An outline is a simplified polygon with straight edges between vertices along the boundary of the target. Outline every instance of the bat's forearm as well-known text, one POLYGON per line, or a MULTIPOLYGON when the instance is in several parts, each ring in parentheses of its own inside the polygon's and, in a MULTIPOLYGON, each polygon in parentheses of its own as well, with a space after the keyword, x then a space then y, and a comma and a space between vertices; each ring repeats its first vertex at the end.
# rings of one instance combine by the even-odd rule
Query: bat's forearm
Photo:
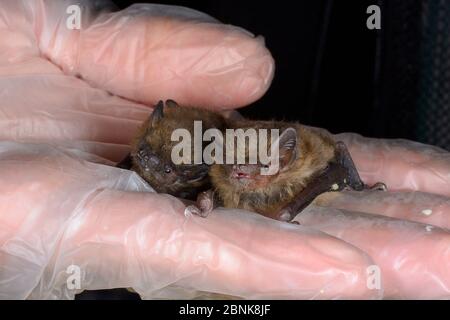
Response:
POLYGON ((343 142, 337 142, 336 144, 335 157, 327 166, 323 171, 316 175, 300 193, 296 195, 295 199, 280 211, 278 218, 279 220, 288 221, 292 220, 295 216, 308 206, 315 198, 323 193, 331 191, 340 191, 349 186, 351 189, 360 191, 364 188, 364 184, 360 178, 349 152, 343 142))

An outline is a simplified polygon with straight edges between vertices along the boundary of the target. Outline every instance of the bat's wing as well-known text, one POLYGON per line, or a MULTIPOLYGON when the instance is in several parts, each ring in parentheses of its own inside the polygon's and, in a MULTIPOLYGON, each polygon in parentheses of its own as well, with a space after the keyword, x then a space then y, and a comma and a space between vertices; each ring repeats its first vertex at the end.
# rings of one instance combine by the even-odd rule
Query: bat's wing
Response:
POLYGON ((275 218, 276 219, 284 221, 290 221, 313 201, 318 196, 323 193, 331 191, 340 191, 347 187, 359 191, 363 190, 365 185, 360 178, 353 161, 347 148, 343 142, 336 142, 335 158, 330 161, 327 167, 323 170, 315 175, 304 190, 303 190, 297 195, 296 199, 279 212, 275 218))
POLYGON ((336 162, 344 169, 346 177, 341 181, 337 181, 341 189, 347 186, 354 190, 359 191, 363 190, 365 186, 359 175, 349 152, 346 146, 343 142, 340 141, 336 143, 336 150, 335 152, 336 162))
POLYGON ((116 165, 116 167, 120 168, 125 169, 131 170, 132 166, 132 160, 130 152, 125 158, 116 165))

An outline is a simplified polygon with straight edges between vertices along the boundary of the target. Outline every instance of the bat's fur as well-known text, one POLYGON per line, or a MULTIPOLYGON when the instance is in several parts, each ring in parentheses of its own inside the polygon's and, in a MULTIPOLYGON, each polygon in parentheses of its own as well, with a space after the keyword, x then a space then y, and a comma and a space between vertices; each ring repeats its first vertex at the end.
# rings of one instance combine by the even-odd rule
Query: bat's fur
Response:
POLYGON ((239 208, 260 213, 264 215, 271 216, 293 201, 299 193, 317 173, 326 168, 328 163, 335 156, 335 143, 331 136, 322 131, 295 123, 268 121, 240 121, 233 124, 234 128, 279 129, 280 135, 286 128, 294 128, 297 133, 297 144, 293 161, 288 164, 276 174, 271 176, 258 176, 254 183, 243 185, 230 177, 230 165, 222 165, 216 164, 211 167, 209 173, 215 192, 220 204, 228 208, 239 208))
POLYGON ((187 129, 194 137, 194 121, 198 120, 202 122, 202 126, 203 132, 210 128, 215 128, 222 129, 225 124, 224 118, 219 114, 205 110, 187 107, 168 107, 167 103, 163 110, 163 117, 156 122, 153 114, 143 123, 132 144, 131 159, 132 157, 132 170, 136 171, 143 178, 158 192, 171 194, 178 197, 195 199, 197 193, 210 187, 209 180, 207 174, 208 168, 205 164, 197 165, 174 165, 171 159, 172 148, 179 142, 172 142, 171 139, 172 132, 176 129, 182 128, 187 129), (159 165, 151 168, 151 170, 145 170, 138 158, 138 152, 144 148, 147 154, 155 155, 159 161, 159 165), (165 172, 165 168, 170 168, 170 173, 165 172))

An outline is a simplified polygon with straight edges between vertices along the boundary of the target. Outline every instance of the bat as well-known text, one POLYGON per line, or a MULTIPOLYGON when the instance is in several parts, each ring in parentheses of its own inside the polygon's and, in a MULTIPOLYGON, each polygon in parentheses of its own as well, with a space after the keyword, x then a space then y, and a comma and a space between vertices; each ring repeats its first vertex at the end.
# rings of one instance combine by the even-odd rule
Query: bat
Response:
MULTIPOLYGON (((209 174, 213 188, 198 195, 197 204, 186 208, 189 212, 205 217, 217 206, 249 210, 277 220, 290 221, 319 195, 326 192, 350 189, 359 191, 368 188, 360 178, 348 150, 343 142, 335 142, 329 134, 318 129, 307 127, 297 123, 266 121, 254 121, 245 120, 234 122, 233 128, 250 129, 278 129, 281 134, 274 142, 279 149, 279 169, 275 174, 263 175, 260 171, 268 166, 260 162, 249 164, 248 149, 243 151, 235 149, 235 153, 245 152, 246 164, 215 164, 210 167, 209 174)), ((386 186, 382 183, 378 183, 370 189, 385 190, 386 186)))
POLYGON ((221 130, 225 125, 224 117, 216 113, 201 109, 186 107, 180 107, 174 100, 168 100, 164 103, 161 101, 156 105, 151 115, 141 126, 131 144, 131 152, 116 166, 118 167, 135 171, 159 193, 166 193, 182 198, 195 200, 198 193, 211 187, 208 173, 209 167, 206 163, 196 164, 191 163, 175 165, 171 158, 172 149, 178 142, 171 140, 172 134, 176 129, 186 129, 194 136, 194 121, 201 121, 203 132, 211 128, 217 128, 221 130))

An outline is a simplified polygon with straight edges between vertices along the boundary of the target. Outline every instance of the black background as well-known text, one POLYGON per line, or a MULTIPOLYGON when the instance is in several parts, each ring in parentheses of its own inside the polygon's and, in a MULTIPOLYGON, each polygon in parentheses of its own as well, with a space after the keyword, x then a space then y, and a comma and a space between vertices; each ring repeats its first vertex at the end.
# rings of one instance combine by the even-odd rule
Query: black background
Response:
MULTIPOLYGON (((266 95, 258 102, 242 110, 242 114, 255 118, 296 120, 306 124, 324 127, 334 132, 349 131, 357 132, 367 135, 376 135, 370 124, 373 107, 373 92, 375 45, 377 31, 366 29, 366 9, 373 1, 305 1, 271 1, 196 0, 184 1, 158 1, 158 3, 187 6, 204 12, 218 19, 223 23, 241 26, 256 35, 262 35, 276 62, 276 71, 273 83, 266 95)), ((115 1, 120 8, 125 8, 135 1, 115 1)))
MULTIPOLYGON (((161 0, 157 3, 186 6, 207 13, 224 23, 240 26, 257 35, 262 35, 276 62, 276 72, 272 86, 264 97, 252 105, 240 110, 244 115, 256 119, 294 120, 306 124, 325 128, 333 132, 356 132, 366 136, 385 138, 405 138, 435 145, 450 149, 449 67, 450 51, 447 55, 449 41, 441 40, 450 37, 449 17, 443 19, 445 35, 429 30, 438 11, 441 16, 450 15, 450 1, 442 0, 325 0, 295 1, 289 0, 267 1, 207 0, 161 0), (380 7, 382 20, 381 30, 369 30, 366 25, 368 6, 375 4, 380 7), (439 59, 430 60, 428 55, 439 35, 441 47, 436 49, 439 59), (425 76, 429 86, 420 87, 425 76), (432 46, 424 48, 423 41, 432 46)), ((139 1, 115 0, 115 4, 121 9, 139 1)))

